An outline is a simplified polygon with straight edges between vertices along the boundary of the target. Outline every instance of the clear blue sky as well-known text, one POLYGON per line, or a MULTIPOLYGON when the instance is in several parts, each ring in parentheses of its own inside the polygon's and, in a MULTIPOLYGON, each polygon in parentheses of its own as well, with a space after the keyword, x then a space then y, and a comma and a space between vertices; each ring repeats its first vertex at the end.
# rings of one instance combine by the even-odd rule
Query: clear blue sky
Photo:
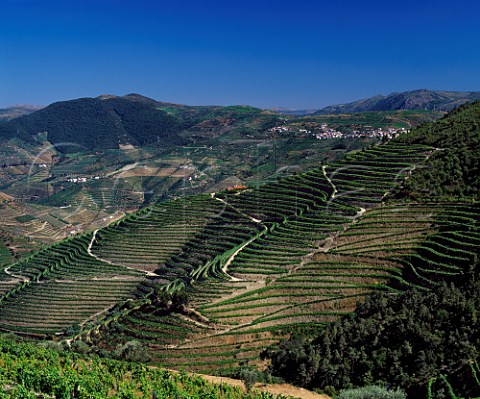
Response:
POLYGON ((453 90, 480 91, 480 0, 406 0, 398 1, 382 0, 124 0, 0 0, 0 107, 22 103, 46 105, 52 102, 81 97, 93 97, 105 93, 121 95, 136 92, 160 100, 196 105, 211 104, 247 104, 262 107, 316 108, 335 103, 346 102, 373 95, 420 88, 453 90))

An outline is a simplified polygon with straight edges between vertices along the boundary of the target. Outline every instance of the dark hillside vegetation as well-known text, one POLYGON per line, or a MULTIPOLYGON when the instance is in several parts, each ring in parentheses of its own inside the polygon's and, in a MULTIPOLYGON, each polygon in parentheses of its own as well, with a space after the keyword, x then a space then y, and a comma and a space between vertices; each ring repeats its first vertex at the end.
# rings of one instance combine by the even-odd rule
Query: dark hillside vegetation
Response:
POLYGON ((63 152, 76 152, 83 149, 93 150, 98 149, 118 148, 118 144, 126 144, 143 145, 155 142, 165 146, 186 144, 186 141, 178 137, 178 132, 184 128, 179 120, 157 109, 152 104, 116 97, 106 98, 86 98, 55 103, 34 113, 20 117, 0 125, 0 136, 7 138, 17 137, 26 141, 33 141, 35 136, 40 133, 47 132, 48 140, 53 144, 59 145, 59 150, 63 152))
POLYGON ((480 174, 478 153, 480 146, 480 101, 469 105, 463 105, 435 123, 421 126, 409 133, 398 138, 399 142, 414 144, 427 144, 436 148, 424 167, 417 169, 405 183, 397 197, 406 197, 411 199, 432 200, 449 200, 478 199, 480 192, 480 174))
POLYGON ((437 290, 426 293, 417 289, 410 290, 398 295, 387 293, 377 293, 358 306, 354 314, 328 326, 310 343, 295 339, 281 344, 279 349, 265 352, 272 360, 272 370, 287 380, 303 386, 325 388, 329 386, 337 388, 369 385, 373 383, 401 387, 409 391, 409 397, 422 398, 427 397, 427 382, 438 373, 455 374, 456 378, 448 378, 456 393, 461 392, 463 397, 475 397, 480 395, 480 386, 476 384, 471 369, 478 357, 480 342, 479 310, 480 306, 480 286, 477 276, 471 274, 462 287, 444 284, 437 290))
POLYGON ((51 143, 58 146, 60 152, 69 153, 87 150, 101 150, 118 148, 122 144, 130 144, 136 146, 155 144, 162 148, 185 145, 191 141, 190 137, 200 133, 208 135, 221 133, 224 127, 236 128, 239 123, 244 130, 258 133, 278 123, 280 119, 278 115, 249 106, 235 106, 227 107, 209 106, 195 107, 159 102, 137 94, 130 94, 122 97, 105 95, 94 98, 84 98, 54 103, 36 112, 0 123, 0 138, 7 139, 17 138, 29 142, 37 141, 40 133, 51 143))

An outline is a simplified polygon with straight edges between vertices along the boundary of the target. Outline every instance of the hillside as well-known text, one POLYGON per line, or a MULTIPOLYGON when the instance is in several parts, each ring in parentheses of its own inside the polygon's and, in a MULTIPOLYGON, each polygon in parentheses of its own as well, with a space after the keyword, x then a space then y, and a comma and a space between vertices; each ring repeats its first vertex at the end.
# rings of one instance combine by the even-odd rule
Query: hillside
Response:
POLYGON ((13 119, 20 116, 29 114, 38 110, 42 108, 41 106, 29 105, 19 105, 10 107, 0 109, 0 121, 3 120, 8 120, 13 119))
MULTIPOLYGON (((266 328, 266 341, 272 340, 271 331, 286 329, 297 323, 314 326, 333 317, 321 310, 325 306, 338 307, 340 313, 351 308, 353 299, 381 286, 397 273, 398 265, 392 263, 390 268, 360 283, 342 282, 348 289, 338 291, 332 303, 322 292, 324 285, 321 277, 311 286, 319 289, 301 297, 312 301, 312 308, 297 315, 291 313, 298 306, 304 306, 294 300, 303 291, 296 282, 308 268, 322 263, 318 247, 327 247, 332 235, 353 224, 364 213, 362 209, 379 203, 387 191, 395 186, 397 179, 425 158, 429 147, 385 145, 352 155, 325 168, 319 168, 239 193, 233 191, 187 197, 160 203, 129 216, 104 229, 70 238, 10 266, 3 276, 5 293, 0 302, 0 328, 37 335, 75 332, 75 325, 89 329, 99 315, 104 315, 103 324, 120 311, 129 313, 128 299, 151 301, 161 291, 172 293, 185 288, 193 305, 213 321, 205 325, 191 325, 188 333, 211 334, 213 329, 225 331, 217 338, 221 341, 229 336, 229 325, 245 325, 238 337, 266 328), (291 300, 287 300, 281 305, 262 307, 262 302, 252 304, 258 310, 248 317, 228 313, 232 310, 226 303, 243 302, 246 295, 252 297, 291 292, 291 300), (47 301, 46 286, 60 300, 49 307, 47 314, 40 315, 34 301, 47 301), (61 298, 71 294, 74 286, 78 301, 70 302, 67 310, 61 298), (292 281, 283 281, 285 271, 290 271, 292 281), (18 314, 25 314, 22 322, 17 321, 18 314), (74 284, 68 276, 76 275, 74 284), (355 175, 358 181, 349 181, 355 175), (119 309, 114 303, 123 304, 119 309)), ((179 337, 162 338, 163 316, 161 312, 154 323, 160 330, 154 334, 164 343, 173 340, 178 344, 185 335, 185 321, 171 321, 178 326, 179 337)), ((150 313, 148 306, 131 320, 144 319, 143 312, 150 313)), ((134 336, 145 336, 146 332, 134 332, 134 336)), ((259 350, 250 346, 251 355, 259 350)), ((357 267, 375 267, 368 263, 357 267)), ((133 329, 142 328, 143 322, 133 329)))
POLYGON ((356 112, 377 111, 406 110, 426 110, 449 111, 464 103, 474 101, 480 99, 480 92, 463 92, 443 91, 421 90, 410 91, 390 94, 386 96, 380 95, 346 104, 342 104, 325 107, 314 114, 331 114, 356 112))
POLYGON ((429 124, 421 126, 410 133, 399 138, 399 142, 414 144, 424 144, 436 147, 435 151, 429 159, 425 167, 415 172, 402 188, 400 196, 407 196, 412 199, 449 200, 478 200, 480 193, 480 163, 478 153, 480 146, 480 127, 479 123, 480 107, 480 101, 470 105, 459 107, 433 125, 429 124))
POLYGON ((114 149, 120 146, 143 146, 151 144, 164 148, 187 144, 193 138, 206 133, 211 136, 222 132, 222 128, 233 126, 237 123, 260 118, 278 118, 273 114, 269 114, 252 107, 192 107, 161 102, 136 94, 131 94, 121 97, 110 95, 103 95, 96 98, 87 98, 58 102, 28 115, 21 116, 12 120, 0 123, 0 137, 4 139, 15 138, 30 142, 47 140, 61 152, 68 153, 84 150, 97 150, 114 149))
MULTIPOLYGON (((76 233, 105 226, 128 213, 159 201, 191 194, 223 190, 248 184, 258 185, 296 172, 307 170, 323 161, 340 158, 347 151, 364 147, 375 141, 374 138, 359 137, 349 141, 348 146, 339 146, 339 140, 321 140, 291 132, 279 135, 262 129, 269 119, 278 117, 246 107, 225 107, 215 111, 215 115, 222 115, 198 124, 181 134, 196 141, 188 145, 164 148, 154 144, 146 146, 123 146, 117 149, 95 150, 73 147, 82 151, 63 154, 47 141, 40 143, 28 143, 18 140, 1 141, 0 186, 0 231, 8 234, 12 240, 11 250, 19 256, 44 244, 51 244, 76 233), (215 119, 229 122, 214 124, 215 119)), ((168 112, 184 112, 181 107, 169 105, 168 112)))
MULTIPOLYGON (((17 258, 44 244, 50 244, 87 229, 104 226, 130 212, 167 198, 242 185, 247 180, 261 180, 267 178, 278 168, 286 167, 292 162, 305 169, 320 159, 341 154, 330 150, 332 145, 311 139, 307 142, 290 135, 273 139, 267 128, 279 124, 280 117, 273 113, 246 106, 213 106, 195 107, 156 101, 137 94, 120 97, 108 95, 56 103, 28 116, 0 123, 0 159, 0 218, 2 222, 0 232, 9 236, 12 251, 17 258)), ((362 146, 364 141, 359 139, 355 146, 362 146)))
POLYGON ((77 151, 83 148, 91 150, 98 149, 117 148, 121 144, 143 145, 154 142, 167 146, 187 143, 177 135, 183 128, 180 121, 164 112, 156 109, 156 103, 145 98, 129 97, 102 96, 95 98, 86 98, 55 103, 31 114, 20 117, 0 125, 0 136, 7 138, 15 137, 28 141, 34 141, 35 137, 41 133, 53 144, 59 146, 60 151, 65 152, 77 151))
MULTIPOLYGON (((92 142, 90 149, 72 142, 54 143, 51 134, 41 133, 32 137, 32 141, 0 138, 0 195, 4 195, 0 209, 1 231, 9 236, 12 251, 17 258, 43 245, 57 242, 76 233, 105 226, 128 213, 165 199, 199 193, 224 190, 235 186, 258 185, 318 166, 322 162, 331 162, 342 157, 346 152, 366 147, 381 139, 368 133, 368 129, 404 129, 433 118, 430 114, 403 112, 387 115, 374 113, 331 119, 316 116, 315 120, 291 119, 287 121, 277 114, 248 106, 198 107, 160 102, 133 94, 121 98, 105 95, 99 97, 98 101, 117 101, 154 107, 190 128, 177 133, 182 141, 188 141, 189 145, 165 145, 156 142, 142 145, 112 143, 117 147, 104 149, 92 142), (324 123, 328 123, 328 129, 343 130, 347 136, 323 140, 314 134, 322 131, 324 123), (348 136, 352 131, 362 131, 354 136, 348 136)), ((95 114, 85 114, 85 126, 96 126, 95 114)), ((84 100, 75 100, 72 109, 80 110, 84 100)), ((59 107, 70 107, 70 103, 60 102, 59 107)))
MULTIPOLYGON (((437 144, 474 148, 479 111, 476 103, 453 112, 438 123, 419 128, 439 132, 431 137, 415 130, 392 141, 351 152, 341 159, 332 160, 304 172, 296 172, 265 183, 160 201, 109 225, 59 242, 4 268, 0 275, 0 330, 30 337, 84 340, 89 343, 88 351, 110 351, 136 341, 148 348, 152 364, 173 368, 235 375, 246 368, 265 368, 267 363, 259 356, 266 348, 294 335, 316 336, 344 316, 350 320, 358 302, 368 300, 372 293, 384 293, 386 298, 395 298, 405 291, 436 292, 446 283, 460 286, 476 267, 480 213, 474 192, 454 198, 415 200, 400 195, 391 200, 391 191, 402 192, 401 186, 415 178, 439 152, 437 144), (453 125, 455 129, 436 129, 453 125)), ((460 362, 477 360, 461 352, 446 365, 437 357, 431 368, 425 368, 418 384, 422 389, 440 373, 451 374, 460 362)), ((411 389, 412 377, 388 380, 362 369, 363 383, 392 382, 411 389)), ((330 351, 338 361, 346 347, 343 341, 330 351)), ((307 374, 291 373, 297 384, 307 384, 307 374)), ((464 337, 475 348, 476 342, 469 328, 464 328, 464 337)), ((459 176, 461 186, 468 186, 468 171, 459 176)), ((349 381, 339 375, 332 386, 339 388, 340 381, 349 381)), ((468 315, 473 301, 466 297, 468 315)), ((379 323, 366 322, 369 331, 379 323)), ((293 365, 292 370, 307 370, 293 365)), ((366 360, 361 367, 373 364, 366 360)), ((430 321, 429 311, 423 313, 430 321)), ((300 357, 304 362, 306 349, 300 357)))
POLYGON ((412 398, 432 397, 448 390, 453 397, 478 397, 480 390, 478 382, 478 350, 480 343, 477 324, 480 295, 478 260, 480 212, 479 206, 478 158, 480 102, 457 108, 435 124, 426 124, 393 141, 409 145, 426 145, 435 146, 424 164, 411 171, 403 183, 383 198, 392 205, 367 212, 354 229, 341 234, 331 252, 372 257, 383 253, 387 254, 387 259, 400 261, 404 266, 402 273, 405 280, 414 282, 407 291, 396 295, 378 293, 369 298, 355 310, 354 316, 344 317, 315 336, 314 340, 297 337, 271 348, 265 355, 272 360, 272 372, 302 386, 317 387, 333 386, 337 388, 375 383, 404 387, 412 398), (410 233, 390 234, 403 224, 410 227, 410 233), (433 231, 424 230, 421 224, 431 217, 433 231), (423 237, 411 250, 412 238, 418 234, 423 237), (411 215, 395 216, 403 207, 411 215), (431 213, 426 217, 419 212, 422 208, 431 213), (352 239, 359 234, 369 239, 352 239), (294 369, 304 371, 292 375, 294 369))

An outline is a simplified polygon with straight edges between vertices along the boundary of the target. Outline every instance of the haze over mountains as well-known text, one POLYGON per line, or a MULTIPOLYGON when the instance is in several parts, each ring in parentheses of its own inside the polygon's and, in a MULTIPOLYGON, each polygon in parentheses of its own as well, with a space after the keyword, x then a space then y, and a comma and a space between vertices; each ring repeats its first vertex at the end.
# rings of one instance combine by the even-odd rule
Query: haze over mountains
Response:
POLYGON ((480 92, 440 91, 420 89, 418 90, 392 93, 388 95, 378 95, 348 103, 328 106, 324 108, 315 110, 282 110, 281 113, 299 116, 314 114, 315 115, 364 112, 377 111, 416 110, 449 111, 464 103, 474 101, 480 99, 480 92))
POLYGON ((13 106, 0 109, 0 121, 3 120, 8 120, 13 119, 20 116, 29 114, 43 108, 42 106, 30 105, 17 105, 13 106))

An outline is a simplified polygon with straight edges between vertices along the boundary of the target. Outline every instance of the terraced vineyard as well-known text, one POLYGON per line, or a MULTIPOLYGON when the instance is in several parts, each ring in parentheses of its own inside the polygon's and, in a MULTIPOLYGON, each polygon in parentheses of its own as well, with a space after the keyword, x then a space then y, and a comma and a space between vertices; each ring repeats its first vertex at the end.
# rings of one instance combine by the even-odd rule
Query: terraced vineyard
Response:
POLYGON ((376 146, 367 151, 357 152, 348 155, 342 160, 329 165, 325 169, 338 192, 336 197, 355 205, 368 207, 380 203, 391 189, 402 182, 406 176, 412 173, 431 153, 432 149, 423 145, 409 146, 404 144, 390 143, 388 145, 376 146))
MULTIPOLYGON (((99 230, 64 241, 6 268, 0 278, 4 293, 0 299, 0 329, 34 335, 101 331, 101 325, 112 332, 117 342, 135 339, 148 343, 155 363, 165 366, 203 371, 220 370, 225 373, 243 364, 260 364, 259 354, 268 346, 295 331, 317 329, 354 309, 357 301, 374 290, 397 290, 413 285, 429 288, 436 285, 442 275, 459 276, 474 256, 478 240, 479 207, 463 205, 399 203, 383 205, 386 194, 426 160, 433 150, 429 147, 389 143, 351 154, 347 159, 256 188, 185 197, 153 205, 99 230), (156 295, 162 293, 187 292, 190 303, 171 310, 155 306, 156 295)), ((95 340, 101 345, 114 345, 100 336, 95 340)))
POLYGON ((62 333, 77 324, 81 326, 105 313, 121 301, 142 296, 138 286, 142 276, 141 272, 123 267, 109 264, 98 260, 89 254, 88 248, 92 238, 92 233, 73 239, 67 240, 41 251, 6 268, 0 277, 2 284, 12 288, 5 290, 0 299, 0 326, 2 330, 37 336, 62 333))
POLYGON ((480 208, 474 205, 426 203, 419 204, 407 203, 373 209, 365 214, 361 221, 339 236, 336 247, 332 249, 332 253, 346 254, 369 259, 374 258, 396 262, 401 266, 403 277, 402 284, 413 284, 427 288, 432 287, 444 280, 445 276, 453 277, 460 276, 468 271, 469 265, 473 264, 478 255, 479 237, 480 208))
MULTIPOLYGON (((255 354, 279 336, 275 334, 305 326, 311 327, 335 320, 338 316, 353 310, 357 301, 374 290, 403 289, 410 285, 431 287, 433 282, 422 275, 423 270, 417 274, 407 269, 410 253, 415 256, 431 246, 432 242, 448 237, 438 230, 438 224, 443 212, 436 204, 433 208, 439 216, 427 215, 422 222, 425 235, 414 232, 407 242, 407 247, 394 236, 399 232, 405 234, 397 227, 378 233, 375 238, 377 247, 386 246, 379 252, 365 250, 359 255, 352 250, 354 246, 364 249, 366 240, 372 243, 372 231, 360 232, 362 221, 338 236, 339 245, 326 253, 320 251, 303 259, 298 267, 275 279, 267 285, 233 297, 200 306, 200 311, 214 322, 229 326, 228 331, 210 338, 181 345, 175 358, 170 351, 164 354, 163 362, 184 363, 189 348, 193 357, 187 366, 205 371, 229 364, 232 368, 244 361, 257 359, 255 354), (219 354, 213 347, 215 343, 224 343, 219 354), (340 245, 348 237, 351 251, 340 245), (217 354, 216 359, 212 361, 212 350, 217 354), (394 247, 405 252, 396 254, 394 247), (354 239, 348 233, 357 233, 354 239), (205 362, 201 365, 202 353, 205 362)), ((406 223, 419 224, 418 215, 413 214, 408 206, 401 206, 391 208, 403 216, 406 223)), ((479 209, 475 208, 470 216, 477 221, 469 226, 471 232, 478 231, 479 209)), ((470 233, 467 245, 478 248, 478 236, 470 233)), ((451 216, 462 210, 461 206, 455 209, 448 209, 451 216)), ((463 270, 455 269, 459 279, 466 270, 465 266, 463 270)), ((364 216, 371 217, 376 211, 372 210, 364 216)), ((475 251, 471 251, 467 256, 472 260, 475 251)), ((441 256, 449 254, 445 247, 441 256)))
MULTIPOLYGON (((227 209, 244 217, 257 229, 257 236, 245 235, 244 240, 229 250, 221 249, 217 253, 229 253, 215 270, 222 269, 230 275, 225 278, 213 272, 202 275, 209 278, 197 280, 186 287, 196 313, 188 315, 176 314, 164 316, 146 308, 134 311, 124 322, 124 339, 141 339, 150 344, 156 360, 159 364, 203 371, 234 369, 243 363, 258 363, 259 353, 270 344, 301 328, 317 328, 352 310, 361 297, 376 289, 392 289, 391 281, 402 282, 402 264, 395 260, 371 259, 334 253, 330 253, 337 236, 355 226, 365 212, 365 208, 358 208, 355 204, 367 205, 353 191, 336 187, 336 175, 327 175, 328 168, 318 169, 252 190, 216 194, 215 199, 227 209)), ((380 203, 385 192, 426 155, 424 147, 419 147, 416 153, 409 148, 405 162, 387 163, 389 155, 402 153, 403 146, 384 146, 387 156, 377 148, 371 150, 370 163, 378 160, 375 174, 368 178, 382 189, 375 202, 380 203)), ((363 154, 359 153, 355 162, 360 169, 363 154)), ((157 273, 170 264, 168 259, 157 273)), ((180 259, 187 255, 180 253, 180 259)))

